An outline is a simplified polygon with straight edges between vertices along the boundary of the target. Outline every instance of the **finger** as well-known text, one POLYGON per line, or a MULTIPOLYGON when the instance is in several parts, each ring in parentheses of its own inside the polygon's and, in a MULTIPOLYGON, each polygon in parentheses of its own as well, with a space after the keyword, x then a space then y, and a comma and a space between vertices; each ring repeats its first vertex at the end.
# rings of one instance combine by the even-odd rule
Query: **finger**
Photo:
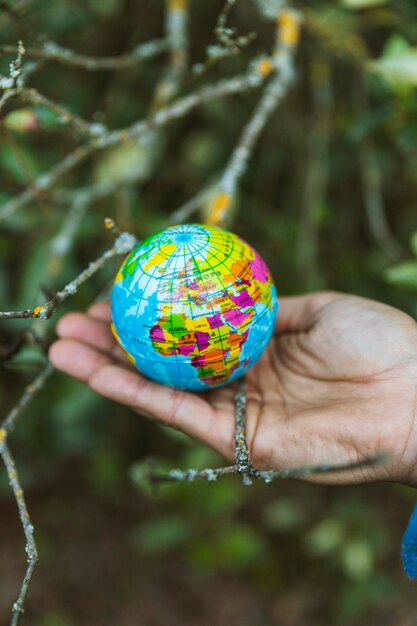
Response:
POLYGON ((318 314, 322 308, 342 295, 335 292, 317 292, 317 293, 295 296, 280 297, 280 305, 279 312, 277 316, 275 332, 308 332, 314 325, 318 318, 318 314))
POLYGON ((92 317, 100 320, 104 322, 111 323, 111 307, 109 301, 102 301, 93 304, 87 309, 87 314, 92 317))
POLYGON ((57 334, 63 339, 73 339, 111 356, 125 366, 134 369, 134 366, 122 348, 116 341, 111 331, 108 323, 99 320, 78 312, 74 312, 62 317, 57 326, 57 334))
POLYGON ((138 374, 113 365, 106 365, 95 370, 89 378, 89 385, 94 391, 146 414, 167 425, 175 428, 195 438, 212 447, 222 454, 230 457, 233 453, 233 417, 231 412, 229 416, 212 408, 204 399, 195 394, 173 389, 153 382, 138 374))
POLYGON ((104 352, 109 352, 114 349, 117 343, 110 329, 109 324, 100 320, 89 316, 83 313, 75 312, 68 314, 61 318, 57 325, 57 334, 62 338, 71 338, 88 344, 104 352))
POLYGON ((86 344, 70 339, 62 339, 53 343, 49 350, 49 358, 53 366, 57 369, 83 382, 87 383, 93 372, 104 365, 108 365, 114 362, 110 357, 105 355, 101 352, 85 345, 86 344))

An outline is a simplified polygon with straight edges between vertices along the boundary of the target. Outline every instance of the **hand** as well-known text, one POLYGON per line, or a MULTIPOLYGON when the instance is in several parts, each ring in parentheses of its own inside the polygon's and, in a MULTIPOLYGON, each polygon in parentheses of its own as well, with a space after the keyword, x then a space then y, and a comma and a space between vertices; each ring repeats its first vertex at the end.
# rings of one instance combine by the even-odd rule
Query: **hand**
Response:
MULTIPOLYGON (((366 456, 387 452, 389 456, 385 463, 353 471, 316 476, 309 479, 324 482, 354 482, 386 479, 417 485, 417 324, 411 317, 389 306, 363 298, 329 292, 282 299, 274 336, 262 358, 247 374, 247 439, 254 467, 273 469, 316 465, 322 463, 353 463, 366 456)), ((70 313, 61 319, 57 329, 60 339, 50 347, 50 360, 55 367, 86 383, 95 391, 199 439, 230 459, 234 456, 234 401, 235 385, 198 394, 174 390, 145 379, 127 360, 110 332, 110 306, 103 302, 92 306, 86 314, 70 313)))

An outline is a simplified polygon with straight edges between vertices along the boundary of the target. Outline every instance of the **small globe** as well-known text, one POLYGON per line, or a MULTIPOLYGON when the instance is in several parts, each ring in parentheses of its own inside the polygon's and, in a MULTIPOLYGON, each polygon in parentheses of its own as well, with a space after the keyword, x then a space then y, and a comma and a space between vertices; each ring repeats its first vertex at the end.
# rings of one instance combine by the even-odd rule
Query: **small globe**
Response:
POLYGON ((158 382, 176 388, 197 391, 220 387, 242 376, 260 358, 272 336, 278 307, 276 290, 268 268, 258 253, 237 235, 217 227, 195 224, 173 226, 150 237, 136 247, 124 261, 116 277, 112 293, 112 331, 127 355, 141 373, 158 382))

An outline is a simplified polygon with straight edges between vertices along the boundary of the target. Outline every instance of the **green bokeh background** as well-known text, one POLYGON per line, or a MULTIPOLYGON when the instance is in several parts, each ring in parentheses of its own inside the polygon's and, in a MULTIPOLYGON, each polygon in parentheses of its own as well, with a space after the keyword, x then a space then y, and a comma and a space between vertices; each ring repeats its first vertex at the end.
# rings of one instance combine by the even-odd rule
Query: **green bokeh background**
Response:
MULTIPOLYGON (((163 488, 158 495, 147 493, 137 479, 136 463, 148 456, 158 457, 166 467, 203 467, 221 464, 222 460, 198 444, 97 396, 76 382, 57 374, 21 418, 12 440, 37 533, 41 562, 35 575, 22 624, 37 626, 133 625, 254 626, 372 625, 406 626, 417 623, 416 587, 401 573, 400 540, 415 497, 413 490, 393 485, 330 487, 291 482, 245 487, 236 479, 163 488)), ((331 288, 379 299, 417 316, 417 214, 417 4, 413 1, 313 0, 296 4, 304 16, 303 33, 296 61, 297 82, 264 131, 241 185, 230 226, 259 250, 273 271, 279 294, 291 294, 331 288), (379 228, 381 207, 390 231, 379 228)), ((60 182, 70 190, 110 176, 116 181, 114 193, 87 208, 70 252, 58 263, 51 263, 51 245, 69 209, 52 194, 45 194, 0 225, 0 309, 33 307, 64 285, 112 243, 102 224, 107 215, 140 239, 162 228, 169 214, 221 172, 260 94, 253 93, 212 102, 166 128, 158 136, 154 166, 141 184, 128 181, 144 163, 147 144, 99 153, 60 182)), ((162 1, 104 0, 23 0, 0 5, 0 42, 15 44, 20 37, 27 47, 39 46, 39 34, 79 52, 101 56, 123 54, 140 42, 163 35, 164 7, 162 1), (17 21, 6 11, 15 6, 17 21)), ((46 62, 30 79, 39 91, 83 116, 117 129, 145 115, 167 59, 163 56, 123 72, 89 72, 46 62)), ((47 111, 34 110, 40 128, 32 133, 14 130, 12 112, 22 108, 11 100, 0 126, 0 203, 7 201, 76 147, 76 135, 47 111)), ((4 470, 0 473, 0 623, 5 624, 25 567, 22 534, 4 470)), ((251 58, 272 49, 274 25, 261 18, 250 1, 238 0, 228 20, 242 34, 256 32, 255 40, 237 56, 222 61, 202 78, 186 81, 183 93, 243 70, 251 58)), ((56 321, 67 310, 82 309, 107 292, 120 260, 111 263, 77 292, 50 322, 14 320, 0 323, 0 344, 5 352, 28 325, 49 343, 56 321)), ((4 415, 42 365, 40 348, 31 345, 3 363, 0 380, 1 410, 4 415)), ((190 1, 190 53, 193 64, 204 59, 222 3, 190 1)), ((0 57, 0 71, 6 75, 11 56, 0 57)))

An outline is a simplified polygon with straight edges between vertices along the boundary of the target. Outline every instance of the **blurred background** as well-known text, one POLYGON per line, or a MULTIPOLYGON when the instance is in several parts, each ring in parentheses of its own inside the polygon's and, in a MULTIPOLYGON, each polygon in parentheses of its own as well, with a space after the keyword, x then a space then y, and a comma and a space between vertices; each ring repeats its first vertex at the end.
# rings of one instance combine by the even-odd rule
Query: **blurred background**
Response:
MULTIPOLYGON (((149 456, 158 457, 165 467, 200 468, 222 464, 222 459, 186 437, 149 422, 56 373, 19 421, 10 443, 16 457, 36 531, 41 561, 33 580, 22 624, 37 626, 133 625, 208 626, 415 625, 417 617, 416 587, 402 574, 399 543, 417 494, 409 488, 386 484, 350 487, 330 487, 293 481, 244 487, 237 478, 208 483, 168 486, 153 495, 137 479, 137 463, 149 456)), ((303 17, 302 34, 296 57, 296 82, 266 127, 240 185, 228 226, 255 246, 270 265, 280 295, 330 288, 378 299, 417 316, 417 5, 414 0, 310 0, 296 4, 303 17)), ((0 224, 0 309, 31 308, 45 301, 113 243, 102 222, 106 216, 140 238, 164 228, 171 213, 221 173, 261 93, 257 91, 207 103, 141 143, 128 142, 99 153, 0 224), (104 191, 95 199, 81 194, 93 186, 104 191)), ((86 55, 115 56, 130 52, 137 44, 163 36, 166 11, 163 0, 7 0, 0 3, 0 44, 16 45, 20 38, 27 48, 58 45, 86 55)), ((119 129, 146 115, 167 66, 166 54, 123 69, 92 72, 46 60, 31 69, 29 85, 93 123, 119 129)), ((27 106, 10 99, 0 120, 0 205, 5 205, 78 145, 77 135, 62 117, 41 106, 27 106)), ((42 346, 53 340, 55 323, 66 310, 82 309, 107 292, 121 259, 117 259, 83 286, 50 321, 3 320, 0 327, 1 411, 5 415, 44 364, 42 346), (28 344, 23 339, 29 327, 39 340, 28 344)), ((243 71, 250 60, 271 50, 276 28, 267 11, 281 2, 238 0, 229 13, 228 25, 249 39, 239 52, 212 64, 203 75, 186 73, 177 93, 190 93, 200 86, 243 71)), ((0 472, 0 624, 6 624, 25 569, 24 539, 3 467, 0 472)), ((224 3, 189 1, 189 65, 203 64, 216 40, 213 30, 224 3)), ((5 76, 14 54, 1 54, 0 71, 5 76)), ((192 220, 205 220, 204 205, 192 220)))

